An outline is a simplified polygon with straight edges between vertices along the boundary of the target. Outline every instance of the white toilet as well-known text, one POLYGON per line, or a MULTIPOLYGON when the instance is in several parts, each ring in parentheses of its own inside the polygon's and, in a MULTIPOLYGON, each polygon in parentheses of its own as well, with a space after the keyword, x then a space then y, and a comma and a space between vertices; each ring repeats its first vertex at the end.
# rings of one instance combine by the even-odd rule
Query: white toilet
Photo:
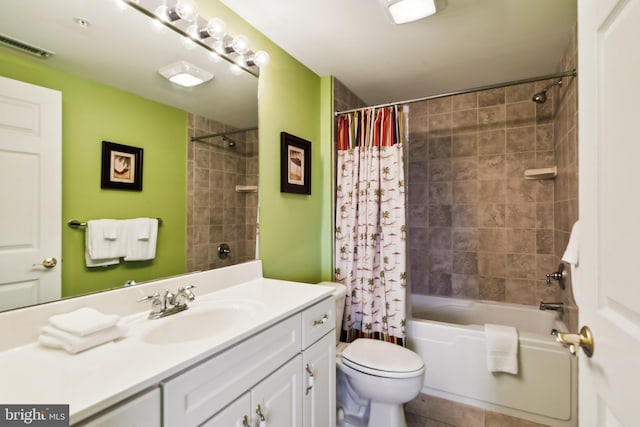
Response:
POLYGON ((358 339, 349 344, 339 342, 345 299, 346 287, 340 283, 324 282, 320 285, 335 287, 334 295, 336 302, 336 343, 337 423, 337 427, 406 427, 403 404, 415 398, 423 387, 425 368, 423 360, 415 353, 403 347, 391 343, 370 339, 358 339))

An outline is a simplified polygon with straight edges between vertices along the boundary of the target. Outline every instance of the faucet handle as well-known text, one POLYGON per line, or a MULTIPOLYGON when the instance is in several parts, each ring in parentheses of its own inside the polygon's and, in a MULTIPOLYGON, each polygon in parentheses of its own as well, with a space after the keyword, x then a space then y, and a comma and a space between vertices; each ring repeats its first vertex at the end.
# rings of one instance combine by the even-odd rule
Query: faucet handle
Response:
POLYGON ((146 296, 141 298, 136 301, 138 302, 143 302, 151 300, 160 298, 160 296, 158 292, 156 292, 152 295, 146 296))

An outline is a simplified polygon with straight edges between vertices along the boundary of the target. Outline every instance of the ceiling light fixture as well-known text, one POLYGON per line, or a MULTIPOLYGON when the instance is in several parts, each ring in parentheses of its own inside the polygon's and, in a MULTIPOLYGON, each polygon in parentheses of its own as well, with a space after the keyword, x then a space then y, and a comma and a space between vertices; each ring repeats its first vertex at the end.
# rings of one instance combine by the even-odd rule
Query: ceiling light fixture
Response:
POLYGON ((395 24, 402 24, 412 22, 427 17, 436 13, 437 11, 436 4, 436 0, 383 0, 386 4, 387 9, 392 19, 395 24))
POLYGON ((158 70, 161 75, 173 83, 183 87, 193 87, 209 81, 214 77, 213 74, 185 61, 179 61, 158 70))

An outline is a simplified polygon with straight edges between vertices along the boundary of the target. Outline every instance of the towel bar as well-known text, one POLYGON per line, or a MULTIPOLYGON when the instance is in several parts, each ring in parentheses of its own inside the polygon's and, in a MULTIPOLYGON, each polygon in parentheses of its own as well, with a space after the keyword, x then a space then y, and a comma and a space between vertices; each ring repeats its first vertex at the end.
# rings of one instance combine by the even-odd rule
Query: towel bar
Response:
MULTIPOLYGON (((87 226, 87 222, 82 222, 76 219, 72 219, 67 222, 67 223, 69 227, 76 228, 81 227, 85 227, 87 226)), ((161 218, 156 218, 158 221, 158 225, 161 225, 163 221, 162 220, 161 218)))

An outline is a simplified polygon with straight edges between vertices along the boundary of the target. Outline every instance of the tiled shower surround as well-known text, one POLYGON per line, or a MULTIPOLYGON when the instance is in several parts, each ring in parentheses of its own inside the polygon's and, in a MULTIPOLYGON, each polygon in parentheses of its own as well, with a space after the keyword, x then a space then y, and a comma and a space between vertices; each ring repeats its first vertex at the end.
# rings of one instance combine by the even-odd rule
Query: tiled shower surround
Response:
POLYGON ((554 180, 526 180, 523 173, 528 169, 553 167, 555 163, 554 142, 554 92, 549 90, 547 103, 537 104, 531 101, 531 96, 549 82, 545 81, 477 92, 414 103, 409 106, 408 222, 410 279, 413 293, 531 304, 557 298, 556 288, 546 288, 545 274, 554 271, 554 180))
POLYGON ((220 137, 212 138, 197 142, 192 142, 190 137, 220 132, 234 130, 215 121, 189 113, 188 122, 188 164, 187 219, 187 271, 205 270, 239 263, 255 259, 258 200, 258 192, 236 192, 236 185, 258 185, 258 134, 257 130, 228 135, 236 144, 232 147, 220 137), (228 243, 232 252, 227 259, 219 259, 217 248, 222 243, 228 243))

